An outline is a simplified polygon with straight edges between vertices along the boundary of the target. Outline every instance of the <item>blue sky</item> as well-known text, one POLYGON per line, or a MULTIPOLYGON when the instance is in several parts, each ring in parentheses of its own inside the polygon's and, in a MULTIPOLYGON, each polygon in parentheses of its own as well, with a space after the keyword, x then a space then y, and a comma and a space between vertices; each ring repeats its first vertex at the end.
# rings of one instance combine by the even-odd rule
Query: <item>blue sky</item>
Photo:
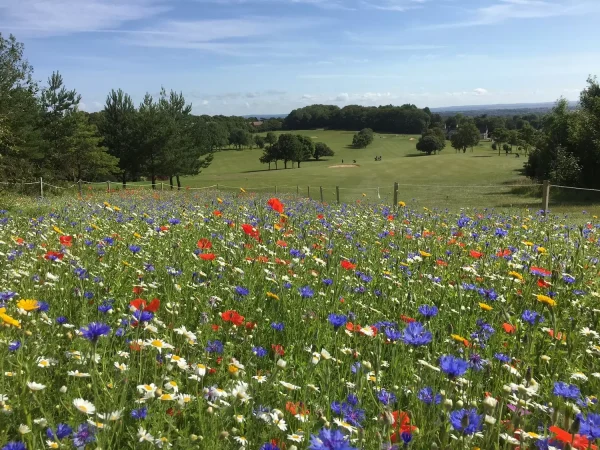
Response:
POLYGON ((53 70, 60 70, 68 87, 82 93, 84 110, 100 110, 110 89, 122 88, 139 103, 145 92, 158 93, 161 86, 183 92, 197 114, 247 114, 288 113, 291 109, 314 103, 371 105, 413 103, 419 106, 437 106, 553 101, 561 96, 576 100, 589 74, 600 74, 600 29, 596 19, 600 13, 600 0, 0 0, 0 32, 13 34, 26 45, 26 55, 34 67, 36 78, 44 82, 53 70))

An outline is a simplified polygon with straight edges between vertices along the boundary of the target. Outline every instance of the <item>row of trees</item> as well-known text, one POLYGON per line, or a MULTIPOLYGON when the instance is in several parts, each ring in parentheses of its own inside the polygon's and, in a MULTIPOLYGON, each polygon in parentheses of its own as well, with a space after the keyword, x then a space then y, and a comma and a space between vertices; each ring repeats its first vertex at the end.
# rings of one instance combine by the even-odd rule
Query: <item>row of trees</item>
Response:
POLYGON ((264 140, 266 146, 263 153, 259 159, 261 163, 268 164, 270 171, 272 162, 277 170, 278 161, 283 161, 285 170, 289 162, 296 163, 299 169, 302 162, 314 159, 318 161, 321 157, 328 156, 334 156, 333 150, 325 144, 320 142, 314 144, 312 139, 306 136, 287 133, 281 134, 277 137, 273 132, 268 132, 264 140))
POLYGON ((556 184, 600 189, 600 121, 600 85, 595 77, 587 79, 588 86, 580 93, 580 108, 576 110, 571 110, 568 103, 565 99, 559 100, 552 112, 544 118, 542 128, 539 133, 534 134, 534 143, 525 167, 525 173, 530 177, 539 181, 547 179, 556 184))

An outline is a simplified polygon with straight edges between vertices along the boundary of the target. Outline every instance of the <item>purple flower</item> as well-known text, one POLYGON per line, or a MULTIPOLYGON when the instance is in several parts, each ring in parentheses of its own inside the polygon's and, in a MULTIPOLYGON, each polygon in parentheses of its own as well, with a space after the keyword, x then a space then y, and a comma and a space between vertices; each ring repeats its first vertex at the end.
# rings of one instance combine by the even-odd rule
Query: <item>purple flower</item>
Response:
POLYGON ((86 423, 82 423, 78 428, 76 432, 73 437, 73 444, 77 447, 85 447, 86 444, 94 442, 96 440, 95 435, 95 427, 86 423))
POLYGON ((107 325, 103 323, 97 322, 91 322, 86 329, 85 327, 80 328, 81 334, 82 332, 83 337, 93 342, 96 342, 100 336, 106 335, 110 332, 111 328, 107 325))
POLYGON ((421 323, 417 322, 411 322, 404 330, 401 338, 404 343, 415 346, 420 346, 429 344, 432 340, 432 336, 431 332, 427 331, 421 323))
POLYGON ((494 357, 500 361, 505 363, 509 363, 510 362, 512 358, 510 356, 500 353, 496 353, 495 352, 494 357))
POLYGON ((442 397, 439 393, 434 395, 434 393, 431 387, 426 387, 421 389, 417 395, 417 398, 429 406, 433 403, 437 404, 441 403, 442 397))
POLYGON ((438 313, 438 309, 435 305, 431 306, 427 305, 420 305, 418 309, 419 313, 424 316, 424 317, 429 318, 436 316, 438 313))
POLYGON ((147 416, 147 407, 143 407, 141 408, 132 410, 130 414, 132 418, 138 420, 142 420, 146 418, 147 416))
POLYGON ((252 348, 252 351, 256 356, 261 358, 267 355, 267 350, 262 347, 258 346, 252 348))
POLYGON ((10 342, 8 346, 9 351, 13 352, 19 350, 17 349, 21 348, 21 342, 17 340, 17 341, 10 342))
POLYGON ((350 445, 346 438, 338 429, 332 430, 325 428, 320 430, 318 435, 311 435, 309 450, 358 450, 357 448, 350 445))
POLYGON ((249 294, 249 290, 247 288, 240 286, 236 286, 235 291, 236 295, 241 296, 246 296, 249 294))
POLYGON ((479 371, 483 370, 483 369, 488 362, 488 361, 482 358, 479 354, 475 353, 471 353, 469 356, 469 367, 475 370, 475 371, 479 371))
POLYGON ((277 445, 270 443, 266 443, 262 445, 259 450, 280 450, 280 446, 279 448, 277 445))
POLYGON ((392 404, 396 402, 396 395, 391 392, 389 392, 382 388, 378 393, 377 396, 378 400, 384 405, 392 404))
POLYGON ((540 323, 544 321, 544 317, 538 313, 534 311, 529 310, 525 310, 522 315, 522 319, 526 322, 533 326, 537 323, 540 323))
POLYGON ((387 338, 391 341, 396 341, 402 338, 403 334, 402 332, 392 327, 387 327, 383 330, 387 338))
POLYGON ((285 326, 284 327, 284 323, 280 322, 274 322, 271 324, 271 328, 277 331, 283 331, 285 326))
POLYGON ((11 441, 6 444, 6 445, 2 447, 2 450, 26 450, 26 446, 24 443, 16 441, 11 441))
POLYGON ((463 375, 467 371, 468 367, 468 363, 462 359, 455 357, 452 355, 443 355, 439 361, 441 370, 445 373, 451 378, 454 378, 463 375))
POLYGON ((221 354, 223 351, 224 347, 222 342, 218 340, 213 340, 215 341, 208 341, 205 350, 209 353, 216 353, 221 354))
POLYGON ((575 400, 579 399, 580 395, 580 390, 576 385, 572 385, 562 382, 555 382, 553 391, 554 395, 567 399, 571 399, 575 400))
POLYGON ((468 409, 462 409, 450 412, 450 420, 452 427, 456 430, 468 435, 471 435, 483 429, 483 415, 478 415, 476 408, 468 409))
POLYGON ((579 434, 586 436, 592 441, 600 438, 600 414, 592 413, 590 411, 585 419, 582 414, 579 414, 580 424, 579 434))
POLYGON ((129 249, 133 254, 136 254, 140 252, 141 251, 141 247, 137 245, 131 245, 130 244, 129 249))
POLYGON ((302 298, 310 298, 314 296, 314 292, 309 286, 305 286, 298 289, 298 290, 302 298))
POLYGON ((344 315, 340 315, 331 313, 328 317, 329 322, 333 325, 336 330, 340 327, 345 325, 347 321, 347 317, 344 315))

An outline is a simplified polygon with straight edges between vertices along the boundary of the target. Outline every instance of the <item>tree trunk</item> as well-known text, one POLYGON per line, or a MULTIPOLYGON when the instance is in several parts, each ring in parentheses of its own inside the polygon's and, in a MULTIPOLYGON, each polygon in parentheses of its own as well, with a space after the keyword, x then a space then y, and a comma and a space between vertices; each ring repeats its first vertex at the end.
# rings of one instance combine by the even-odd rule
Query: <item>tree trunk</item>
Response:
POLYGON ((122 182, 123 190, 127 189, 126 188, 126 174, 127 173, 123 172, 122 177, 122 182))
POLYGON ((279 161, 275 160, 275 167, 276 169, 274 170, 278 170, 278 162, 279 161))
POLYGON ((156 177, 154 173, 152 173, 151 180, 152 185, 152 189, 155 190, 156 188, 156 177))
POLYGON ((181 184, 179 175, 176 175, 176 179, 178 188, 178 190, 181 190, 181 184))
POLYGON ((287 169, 287 162, 289 161, 285 160, 284 161, 284 169, 287 169))
POLYGON ((298 161, 297 162, 297 168, 300 168, 300 163, 302 162, 298 161))
POLYGON ((169 179, 170 188, 172 191, 174 187, 173 184, 173 176, 171 175, 170 174, 169 179))
POLYGON ((268 170, 271 170, 271 162, 268 162, 268 170))

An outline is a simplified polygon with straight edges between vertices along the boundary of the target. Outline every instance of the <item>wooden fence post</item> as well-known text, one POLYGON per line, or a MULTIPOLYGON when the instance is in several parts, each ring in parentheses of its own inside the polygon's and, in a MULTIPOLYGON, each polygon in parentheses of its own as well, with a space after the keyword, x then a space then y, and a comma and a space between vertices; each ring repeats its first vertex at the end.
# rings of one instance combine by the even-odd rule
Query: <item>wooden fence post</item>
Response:
POLYGON ((394 209, 397 209, 398 205, 398 183, 396 182, 395 181, 394 186, 393 195, 394 209))
POLYGON ((164 184, 165 183, 161 182, 161 189, 159 190, 163 191, 164 189, 164 184))
POLYGON ((297 196, 299 196, 299 187, 297 184, 297 196))
POLYGON ((277 190, 277 185, 275 185, 275 195, 277 195, 278 189, 277 190))
POLYGON ((105 182, 107 183, 107 192, 110 193, 110 188, 111 190, 110 185, 110 181, 105 182))
POLYGON ((543 181, 542 194, 542 203, 543 215, 547 215, 549 209, 550 187, 550 181, 546 180, 543 181))
POLYGON ((338 206, 340 203, 340 199, 339 186, 336 186, 336 199, 338 206))
POLYGON ((320 188, 320 199, 321 203, 324 203, 323 193, 323 189, 321 185, 320 188))
POLYGON ((310 186, 307 186, 307 194, 309 200, 310 198, 310 186))
POLYGON ((79 196, 82 197, 82 180, 79 180, 78 182, 78 186, 79 196))
POLYGON ((41 199, 45 198, 44 197, 43 186, 43 180, 41 176, 40 178, 40 191, 41 199))

